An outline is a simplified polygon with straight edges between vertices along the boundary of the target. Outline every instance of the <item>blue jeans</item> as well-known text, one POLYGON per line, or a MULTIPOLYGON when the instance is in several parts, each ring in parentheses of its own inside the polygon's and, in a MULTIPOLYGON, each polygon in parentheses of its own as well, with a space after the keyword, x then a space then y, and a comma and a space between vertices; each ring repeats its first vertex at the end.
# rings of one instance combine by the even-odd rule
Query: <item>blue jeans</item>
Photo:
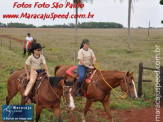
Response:
POLYGON ((88 68, 82 65, 78 65, 78 73, 79 77, 78 82, 83 82, 86 74, 87 69, 88 68))

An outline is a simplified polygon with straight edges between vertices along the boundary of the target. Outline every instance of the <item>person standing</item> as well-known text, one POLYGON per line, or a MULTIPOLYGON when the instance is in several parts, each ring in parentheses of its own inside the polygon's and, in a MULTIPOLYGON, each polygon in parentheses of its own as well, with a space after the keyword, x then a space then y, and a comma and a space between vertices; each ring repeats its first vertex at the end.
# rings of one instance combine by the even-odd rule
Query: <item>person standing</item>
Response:
POLYGON ((78 72, 79 78, 77 83, 77 87, 76 91, 77 91, 76 95, 79 96, 80 96, 80 90, 79 90, 82 84, 82 83, 84 80, 86 73, 86 72, 88 68, 93 69, 95 68, 91 65, 96 63, 96 58, 94 54, 94 53, 90 47, 89 49, 89 41, 88 39, 84 39, 81 44, 80 49, 78 52, 78 61, 79 59, 78 72))

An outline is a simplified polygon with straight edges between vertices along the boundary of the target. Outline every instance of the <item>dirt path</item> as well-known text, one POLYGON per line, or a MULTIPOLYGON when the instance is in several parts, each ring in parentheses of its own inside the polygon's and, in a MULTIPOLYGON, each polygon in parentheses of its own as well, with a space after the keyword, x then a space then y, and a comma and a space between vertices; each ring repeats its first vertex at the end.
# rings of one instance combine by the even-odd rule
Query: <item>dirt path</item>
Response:
MULTIPOLYGON (((112 110, 112 112, 114 115, 113 114, 115 122, 156 122, 155 117, 156 114, 154 113, 156 112, 155 108, 144 108, 146 109, 136 110, 112 110)), ((100 109, 97 109, 93 111, 97 113, 98 112, 100 117, 103 118, 107 118, 107 114, 105 112, 100 109)), ((160 109, 160 119, 157 120, 160 120, 160 122, 163 122, 163 105, 160 109)), ((87 119, 85 120, 93 122, 97 122, 98 121, 92 120, 92 117, 87 117, 87 119)))
POLYGON ((1 37, 14 40, 21 43, 25 40, 23 40, 16 38, 6 35, 0 35, 0 37, 1 37))

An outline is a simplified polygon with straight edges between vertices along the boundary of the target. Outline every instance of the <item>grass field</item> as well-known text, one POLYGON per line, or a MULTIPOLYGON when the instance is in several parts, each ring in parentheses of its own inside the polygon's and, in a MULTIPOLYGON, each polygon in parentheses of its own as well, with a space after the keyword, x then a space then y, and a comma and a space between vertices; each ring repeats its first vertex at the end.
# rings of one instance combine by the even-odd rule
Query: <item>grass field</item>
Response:
MULTIPOLYGON (((100 64, 102 69, 107 70, 134 71, 135 80, 137 87, 138 75, 138 70, 139 62, 143 62, 144 66, 148 67, 155 68, 155 57, 156 53, 154 53, 155 47, 158 44, 163 51, 163 29, 151 29, 149 38, 147 29, 131 29, 131 42, 130 40, 131 47, 131 52, 129 55, 127 52, 127 29, 79 29, 78 32, 77 47, 74 42, 74 37, 75 29, 26 29, 4 28, 0 28, 1 35, 7 35, 23 40, 28 32, 30 32, 33 38, 37 39, 37 41, 46 47, 44 50, 44 55, 47 61, 50 70, 50 74, 54 76, 54 67, 59 64, 66 65, 73 64, 74 50, 78 50, 82 39, 87 38, 91 41, 90 46, 93 49, 98 61, 100 64)), ((24 67, 24 63, 27 58, 22 56, 22 44, 13 40, 12 40, 12 50, 9 49, 9 39, 2 38, 2 45, 0 45, 0 105, 5 104, 5 98, 7 95, 7 88, 6 90, 7 80, 11 71, 21 69, 24 67)), ((114 110, 117 109, 125 110, 128 109, 140 109, 154 106, 155 90, 155 73, 152 71, 147 71, 145 70, 143 74, 143 79, 152 80, 152 83, 143 83, 143 97, 132 101, 130 98, 124 99, 117 98, 113 93, 110 99, 111 104, 110 105, 113 116, 115 121, 117 122, 121 119, 116 115, 114 114, 114 110)), ((94 112, 88 112, 86 120, 90 118, 95 121, 106 122, 107 120, 98 114, 97 110, 103 111, 104 109, 101 103, 97 102, 98 103, 94 103, 94 112)), ((85 98, 75 98, 76 110, 73 112, 78 121, 81 119, 81 115, 84 108, 85 98)), ((44 110, 41 116, 41 122, 47 122, 56 121, 56 120, 52 112, 47 111, 49 110, 44 110)), ((11 100, 11 104, 20 104, 20 96, 18 95, 11 100)), ((68 121, 68 115, 62 107, 62 117, 64 121, 68 121)), ((160 58, 161 65, 163 65, 163 53, 161 53, 160 58)), ((116 88, 117 92, 121 89, 116 88)), ((1 120, 1 114, 0 115, 1 120)), ((0 112, 1 113, 1 108, 0 112)))

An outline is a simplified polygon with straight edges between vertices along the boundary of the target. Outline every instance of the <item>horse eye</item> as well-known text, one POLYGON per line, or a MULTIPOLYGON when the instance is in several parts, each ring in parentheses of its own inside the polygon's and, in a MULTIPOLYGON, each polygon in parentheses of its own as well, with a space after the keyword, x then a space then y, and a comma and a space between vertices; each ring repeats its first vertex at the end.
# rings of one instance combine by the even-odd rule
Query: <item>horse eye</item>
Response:
POLYGON ((68 91, 65 91, 67 92, 63 92, 66 94, 68 94, 68 91))

